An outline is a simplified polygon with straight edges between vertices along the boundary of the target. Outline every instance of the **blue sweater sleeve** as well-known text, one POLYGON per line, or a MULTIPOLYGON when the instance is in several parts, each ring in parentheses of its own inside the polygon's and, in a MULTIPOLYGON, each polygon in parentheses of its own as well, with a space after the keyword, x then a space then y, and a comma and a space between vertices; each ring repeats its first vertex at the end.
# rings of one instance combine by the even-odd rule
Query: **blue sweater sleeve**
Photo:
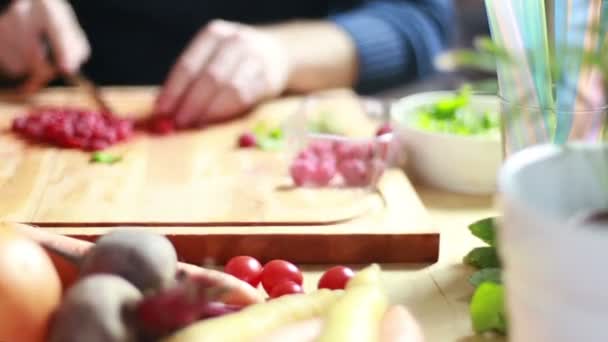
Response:
POLYGON ((372 92, 412 80, 426 77, 434 72, 433 61, 435 55, 447 46, 450 39, 450 32, 454 31, 452 24, 452 0, 371 0, 365 2, 357 8, 331 16, 330 19, 347 32, 352 38, 357 49, 359 68, 357 90, 364 93, 372 92))

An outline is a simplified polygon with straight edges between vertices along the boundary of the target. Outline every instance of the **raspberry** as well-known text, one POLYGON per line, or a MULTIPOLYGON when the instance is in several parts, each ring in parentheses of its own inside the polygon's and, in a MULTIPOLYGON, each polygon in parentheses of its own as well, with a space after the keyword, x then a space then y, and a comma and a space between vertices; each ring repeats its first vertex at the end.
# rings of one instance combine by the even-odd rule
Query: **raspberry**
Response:
POLYGON ((323 159, 318 161, 316 165, 316 170, 313 171, 312 179, 317 186, 324 186, 328 184, 332 180, 336 173, 336 166, 335 159, 331 158, 323 159))
POLYGON ((328 155, 333 154, 333 144, 331 141, 321 140, 311 142, 308 146, 308 150, 310 151, 320 158, 328 155))
POLYGON ((248 132, 241 134, 238 139, 238 146, 241 148, 246 148, 255 147, 257 144, 257 140, 255 135, 249 132, 248 132))
POLYGON ((371 180, 371 171, 368 166, 363 160, 357 159, 347 159, 339 161, 338 168, 340 173, 344 179, 345 183, 350 186, 362 186, 369 185, 371 180))
POLYGON ((376 136, 380 136, 386 134, 391 133, 393 132, 393 128, 390 123, 385 123, 379 127, 376 133, 376 136))
POLYGON ((312 152, 312 151, 308 149, 304 149, 297 154, 296 159, 316 160, 318 159, 317 155, 312 152))
POLYGON ((374 153, 374 147, 373 143, 363 142, 352 142, 344 141, 336 144, 335 151, 336 157, 338 160, 357 159, 368 159, 372 157, 374 153))
POLYGON ((309 185, 313 183, 313 179, 316 169, 315 161, 311 159, 295 159, 290 168, 290 174, 294 182, 298 186, 302 186, 309 185))

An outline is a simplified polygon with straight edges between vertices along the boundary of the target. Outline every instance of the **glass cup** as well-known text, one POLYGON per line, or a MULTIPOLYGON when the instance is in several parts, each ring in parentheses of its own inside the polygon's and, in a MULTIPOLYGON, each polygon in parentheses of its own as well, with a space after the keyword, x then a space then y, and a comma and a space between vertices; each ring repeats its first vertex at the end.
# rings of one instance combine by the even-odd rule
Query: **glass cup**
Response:
POLYGON ((515 153, 532 146, 543 144, 552 144, 561 145, 572 142, 599 143, 608 140, 606 132, 608 121, 607 117, 608 107, 599 107, 595 109, 588 109, 573 111, 554 109, 548 109, 515 103, 501 98, 501 131, 503 155, 505 160, 515 153))

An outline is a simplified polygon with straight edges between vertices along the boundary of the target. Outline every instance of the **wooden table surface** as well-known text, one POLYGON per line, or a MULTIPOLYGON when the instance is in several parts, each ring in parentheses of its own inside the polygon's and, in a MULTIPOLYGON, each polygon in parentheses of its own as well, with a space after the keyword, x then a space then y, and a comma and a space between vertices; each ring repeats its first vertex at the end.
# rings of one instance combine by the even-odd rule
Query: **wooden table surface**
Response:
MULTIPOLYGON (((439 261, 432 265, 383 265, 383 281, 393 303, 403 304, 411 310, 422 326, 427 342, 447 342, 451 341, 464 342, 487 341, 487 339, 473 334, 468 311, 468 305, 474 289, 468 284, 468 278, 475 270, 462 264, 462 257, 473 248, 483 244, 470 234, 467 227, 472 221, 496 214, 492 196, 477 197, 454 194, 419 185, 415 187, 432 217, 433 222, 438 226, 441 232, 440 254, 439 261)), ((321 273, 318 268, 304 267, 306 288, 311 289, 316 283, 321 273)), ((497 337, 491 341, 503 342, 503 338, 497 337)))
MULTIPOLYGON (((461 259, 470 249, 482 244, 468 232, 467 225, 474 221, 495 214, 493 197, 477 197, 452 194, 429 188, 425 186, 416 185, 415 188, 432 217, 433 223, 441 230, 441 242, 439 262, 432 265, 382 265, 384 270, 383 279, 392 302, 405 305, 411 310, 422 326, 427 341, 433 342, 456 341, 480 341, 484 338, 474 336, 469 319, 468 306, 473 289, 468 283, 468 278, 474 270, 462 264, 461 259)), ((311 267, 303 266, 305 273, 305 289, 313 289, 324 267, 311 267)))

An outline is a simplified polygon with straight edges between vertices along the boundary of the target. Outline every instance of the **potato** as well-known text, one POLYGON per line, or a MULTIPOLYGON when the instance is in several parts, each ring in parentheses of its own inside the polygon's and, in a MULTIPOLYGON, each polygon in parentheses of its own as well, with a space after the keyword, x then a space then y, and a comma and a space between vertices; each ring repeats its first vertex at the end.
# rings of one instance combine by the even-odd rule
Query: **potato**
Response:
POLYGON ((381 321, 388 307, 388 298, 381 288, 380 279, 380 269, 378 265, 373 265, 356 274, 349 282, 344 295, 331 306, 327 312, 324 325, 318 342, 340 342, 345 341, 354 342, 358 341, 367 342, 378 341, 381 321))
POLYGON ((142 295, 134 286, 122 278, 112 275, 92 275, 81 280, 68 291, 52 322, 49 341, 54 342, 127 342, 136 341, 136 333, 126 320, 126 309, 141 299, 142 295))
POLYGON ((240 312, 217 318, 201 321, 179 331, 162 342, 194 342, 217 341, 228 342, 233 341, 237 342, 249 340, 272 330, 294 322, 310 319, 323 314, 326 309, 340 297, 343 291, 319 290, 309 294, 297 294, 284 296, 267 302, 250 306, 240 312))
POLYGON ((177 269, 177 254, 171 242, 164 236, 145 231, 125 230, 115 230, 101 237, 87 254, 82 262, 80 271, 83 276, 90 274, 105 273, 118 275, 126 279, 142 291, 155 290, 170 284, 174 280, 177 269))

